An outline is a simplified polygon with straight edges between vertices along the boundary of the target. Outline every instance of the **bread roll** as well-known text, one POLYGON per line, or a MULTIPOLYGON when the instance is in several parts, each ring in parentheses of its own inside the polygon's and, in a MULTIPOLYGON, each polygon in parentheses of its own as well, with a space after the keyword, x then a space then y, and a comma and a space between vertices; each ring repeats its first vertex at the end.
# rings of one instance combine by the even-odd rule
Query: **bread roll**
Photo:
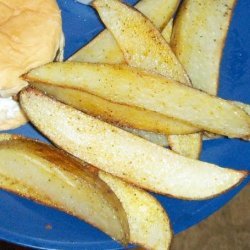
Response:
MULTIPOLYGON (((27 84, 20 76, 38 66, 45 64, 54 60, 60 47, 62 47, 63 36, 62 27, 61 13, 56 1, 57 0, 0 0, 0 98, 5 97, 11 97, 20 91, 27 84)), ((17 112, 17 104, 14 106, 15 101, 10 99, 4 99, 0 101, 0 110, 8 110, 12 115, 16 114, 16 119, 14 116, 10 119, 6 116, 7 121, 4 120, 4 113, 1 114, 0 123, 0 130, 13 128, 25 122, 24 116, 21 111, 17 112), (13 111, 9 110, 14 107, 13 111)))

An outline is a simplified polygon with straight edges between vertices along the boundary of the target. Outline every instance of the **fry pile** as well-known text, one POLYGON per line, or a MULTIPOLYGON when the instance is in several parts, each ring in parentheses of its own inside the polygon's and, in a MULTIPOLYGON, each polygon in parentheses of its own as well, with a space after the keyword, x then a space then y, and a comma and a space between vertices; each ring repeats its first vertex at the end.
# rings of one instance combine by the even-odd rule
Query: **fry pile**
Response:
POLYGON ((186 0, 182 2, 175 19, 173 17, 179 4, 179 0, 142 0, 133 8, 128 6, 117 0, 94 0, 93 5, 107 28, 88 44, 71 57, 68 62, 51 63, 32 70, 22 77, 31 85, 20 92, 20 104, 32 124, 60 149, 32 140, 18 136, 0 135, 0 187, 50 206, 63 210, 92 224, 123 244, 134 243, 149 249, 169 249, 172 237, 172 232, 168 216, 157 200, 145 190, 182 199, 197 200, 212 198, 236 186, 247 176, 249 172, 224 168, 198 160, 205 132, 210 137, 223 136, 248 140, 250 136, 250 126, 249 105, 217 98, 219 69, 225 38, 227 33, 234 4, 233 0, 206 1, 196 0, 186 0), (172 150, 160 147, 168 143, 172 150))

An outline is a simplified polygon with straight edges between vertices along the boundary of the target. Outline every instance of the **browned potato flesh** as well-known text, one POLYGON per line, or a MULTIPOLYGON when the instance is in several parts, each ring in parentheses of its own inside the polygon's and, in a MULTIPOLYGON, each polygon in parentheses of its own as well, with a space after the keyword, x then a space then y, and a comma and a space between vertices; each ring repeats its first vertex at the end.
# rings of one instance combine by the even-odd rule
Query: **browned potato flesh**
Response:
POLYGON ((236 0, 220 0, 214 1, 192 0, 184 0, 179 11, 174 23, 173 34, 171 40, 171 47, 187 72, 192 82, 193 87, 200 89, 211 94, 216 95, 218 90, 219 72, 220 64, 225 40, 230 23, 231 17, 236 0))
POLYGON ((119 126, 128 126, 132 128, 140 129, 165 134, 186 134, 194 132, 199 131, 199 129, 174 119, 169 118, 161 114, 140 108, 132 106, 124 105, 112 102, 105 99, 89 93, 80 88, 76 88, 68 86, 59 86, 48 83, 42 83, 36 80, 31 84, 35 87, 39 89, 56 98, 56 99, 74 107, 91 115, 101 118, 101 119, 119 126))
POLYGON ((105 171, 143 188, 160 193, 184 199, 205 199, 219 194, 229 189, 238 184, 246 177, 247 173, 243 171, 238 171, 219 167, 215 165, 183 157, 172 152, 129 133, 81 112, 69 106, 50 98, 38 90, 29 88, 21 92, 20 99, 22 107, 34 125, 52 141, 57 145, 80 159, 105 171))
POLYGON ((120 202, 116 196, 106 184, 97 176, 85 169, 82 163, 64 152, 46 144, 33 140, 21 138, 0 138, 0 187, 36 201, 45 205, 52 206, 82 219, 100 229, 115 239, 127 245, 129 238, 129 231, 127 218, 124 210, 120 202))
POLYGON ((82 90, 110 101, 121 104, 138 107, 160 113, 167 116, 182 120, 193 125, 195 127, 214 133, 224 135, 230 137, 247 138, 250 134, 250 117, 242 109, 230 102, 217 97, 211 96, 205 93, 176 82, 157 75, 150 74, 144 71, 124 65, 108 65, 84 63, 76 63, 71 62, 67 63, 52 63, 33 70, 26 75, 25 79, 34 82, 40 82, 53 84, 59 86, 66 86, 82 90))
POLYGON ((169 219, 166 213, 163 208, 157 200, 151 195, 143 190, 129 184, 116 177, 102 171, 99 171, 99 177, 110 187, 120 200, 126 212, 128 219, 130 231, 130 242, 141 246, 147 249, 162 250, 169 249, 172 237, 172 233, 169 219))
MULTIPOLYGON (((70 61, 81 61, 97 63, 120 63, 125 62, 123 54, 112 34, 108 30, 104 30, 94 39, 92 41, 69 58, 70 61)), ((162 29, 169 21, 175 12, 179 4, 179 0, 159 0, 155 1, 149 0, 142 0, 134 6, 136 9, 140 11, 151 20, 158 29, 162 29)))

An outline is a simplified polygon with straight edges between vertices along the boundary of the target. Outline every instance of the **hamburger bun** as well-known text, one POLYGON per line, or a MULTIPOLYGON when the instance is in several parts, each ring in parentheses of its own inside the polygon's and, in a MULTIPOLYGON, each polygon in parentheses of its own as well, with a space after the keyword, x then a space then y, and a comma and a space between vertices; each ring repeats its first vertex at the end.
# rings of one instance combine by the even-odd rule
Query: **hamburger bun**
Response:
MULTIPOLYGON (((28 83, 19 77, 33 68, 50 62, 54 60, 60 47, 63 48, 63 38, 61 14, 60 10, 55 0, 0 0, 0 98, 6 97, 10 97, 18 93, 28 83)), ((9 129, 15 127, 22 122, 24 122, 22 111, 16 112, 16 105, 13 114, 16 114, 16 125, 14 116, 9 121, 7 115, 5 123, 2 113, 0 120, 0 129, 4 128, 9 129)), ((5 99, 0 102, 0 112, 14 107, 12 104, 16 101, 8 99, 5 99)))

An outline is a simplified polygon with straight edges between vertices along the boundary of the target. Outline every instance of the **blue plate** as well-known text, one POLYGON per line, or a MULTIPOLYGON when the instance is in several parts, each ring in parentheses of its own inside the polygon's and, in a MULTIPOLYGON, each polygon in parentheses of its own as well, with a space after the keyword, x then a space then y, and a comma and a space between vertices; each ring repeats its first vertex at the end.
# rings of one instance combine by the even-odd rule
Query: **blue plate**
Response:
MULTIPOLYGON (((0 191, 0 238, 12 242, 28 246, 37 247, 47 249, 121 249, 120 245, 98 230, 75 218, 59 211, 42 206, 4 191, 0 191)), ((219 95, 224 98, 250 103, 250 93, 249 89, 250 75, 250 32, 249 27, 250 5, 250 1, 246 0, 239 0, 235 10, 226 45, 221 70, 220 88, 219 95)), ((58 0, 59 4, 62 10, 63 22, 63 26, 66 37, 66 47, 65 56, 69 56, 89 41, 104 28, 103 27, 94 10, 87 6, 81 5, 72 0, 58 0)), ((157 197, 166 209, 170 217, 175 234, 178 233, 201 221, 216 211, 223 206, 231 199, 249 182, 250 177, 241 184, 241 185, 226 193, 216 198, 204 201, 184 201, 157 195, 157 197)), ((250 148, 249 143, 239 140, 218 139, 204 143, 201 159, 205 161, 215 163, 222 166, 229 166, 236 169, 246 169, 250 170, 250 148)), ((31 137, 46 140, 30 125, 26 125, 18 129, 8 132, 22 134, 31 137)), ((129 3, 135 3, 135 1, 129 1, 129 3)))

